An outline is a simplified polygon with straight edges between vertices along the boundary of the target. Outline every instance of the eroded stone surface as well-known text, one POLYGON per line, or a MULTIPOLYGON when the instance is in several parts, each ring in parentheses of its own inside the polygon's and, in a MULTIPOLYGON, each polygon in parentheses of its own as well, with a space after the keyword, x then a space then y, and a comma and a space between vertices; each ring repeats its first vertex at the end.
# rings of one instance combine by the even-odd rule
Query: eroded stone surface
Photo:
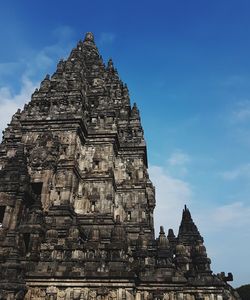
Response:
POLYGON ((0 152, 0 299, 49 299, 144 300, 148 299, 185 300, 205 299, 209 300, 240 299, 225 281, 232 279, 230 274, 214 275, 210 269, 210 262, 203 244, 203 239, 193 221, 189 211, 185 206, 178 236, 170 228, 167 237, 162 226, 159 237, 155 239, 153 221, 155 202, 154 188, 148 176, 146 147, 138 109, 136 105, 131 106, 127 86, 121 81, 112 61, 105 66, 94 42, 93 34, 87 33, 84 41, 79 42, 66 61, 59 61, 56 71, 51 77, 47 75, 22 111, 19 109, 4 132, 0 152))

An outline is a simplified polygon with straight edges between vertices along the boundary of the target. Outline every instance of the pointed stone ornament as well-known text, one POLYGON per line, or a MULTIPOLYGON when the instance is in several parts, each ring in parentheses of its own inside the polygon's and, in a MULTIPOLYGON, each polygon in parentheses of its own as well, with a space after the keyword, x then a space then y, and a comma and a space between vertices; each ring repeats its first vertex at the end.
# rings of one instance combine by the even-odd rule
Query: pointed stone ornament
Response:
POLYGON ((90 42, 94 43, 94 36, 92 32, 87 32, 84 39, 84 42, 90 42))
POLYGON ((112 59, 109 59, 108 62, 107 66, 107 70, 112 71, 114 70, 114 65, 112 59))
POLYGON ((131 111, 131 120, 136 120, 140 122, 140 114, 138 109, 136 103, 134 103, 131 111))
POLYGON ((164 249, 168 248, 169 246, 169 242, 166 236, 165 237, 164 227, 162 226, 160 226, 160 231, 158 240, 158 244, 159 248, 164 249))

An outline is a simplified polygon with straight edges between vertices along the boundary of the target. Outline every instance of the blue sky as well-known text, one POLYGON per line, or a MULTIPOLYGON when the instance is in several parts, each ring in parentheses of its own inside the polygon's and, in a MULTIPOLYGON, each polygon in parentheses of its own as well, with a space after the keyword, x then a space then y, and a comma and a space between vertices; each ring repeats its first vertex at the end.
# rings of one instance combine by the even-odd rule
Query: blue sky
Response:
POLYGON ((112 57, 121 77, 128 85, 132 102, 136 101, 140 109, 147 142, 151 178, 157 189, 157 207, 155 212, 156 234, 160 224, 177 230, 183 205, 187 204, 204 238, 208 253, 212 260, 212 267, 215 272, 232 271, 235 277, 234 286, 250 283, 250 264, 249 260, 250 238, 250 101, 250 2, 246 0, 214 0, 111 1, 29 1, 11 0, 1 3, 0 12, 0 130, 4 128, 15 110, 30 99, 30 94, 47 73, 53 73, 58 60, 67 56, 78 40, 83 39, 85 32, 92 31, 95 35, 97 45, 105 61, 112 57))

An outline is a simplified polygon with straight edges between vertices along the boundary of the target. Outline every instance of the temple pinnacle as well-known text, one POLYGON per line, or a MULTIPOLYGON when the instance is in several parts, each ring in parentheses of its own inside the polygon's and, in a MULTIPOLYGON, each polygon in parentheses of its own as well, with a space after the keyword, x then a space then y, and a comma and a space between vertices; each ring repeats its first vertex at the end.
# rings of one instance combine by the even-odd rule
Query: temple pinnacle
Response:
POLYGON ((94 36, 92 32, 87 32, 85 36, 84 41, 90 42, 94 42, 94 36))

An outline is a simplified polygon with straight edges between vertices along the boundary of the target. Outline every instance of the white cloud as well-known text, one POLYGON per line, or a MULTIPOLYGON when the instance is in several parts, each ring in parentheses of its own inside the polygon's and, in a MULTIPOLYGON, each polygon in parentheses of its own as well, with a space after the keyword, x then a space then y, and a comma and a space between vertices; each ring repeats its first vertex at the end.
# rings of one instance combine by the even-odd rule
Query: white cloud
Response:
POLYGON ((167 161, 168 167, 176 176, 184 176, 188 174, 188 170, 187 166, 191 161, 191 160, 190 156, 186 153, 179 149, 177 150, 176 150, 172 153, 167 161))
POLYGON ((156 203, 155 216, 156 234, 158 234, 159 226, 162 225, 164 226, 166 231, 169 228, 175 228, 175 233, 180 223, 182 210, 185 204, 190 204, 192 196, 192 191, 191 187, 189 183, 171 176, 166 170, 161 167, 157 166, 150 166, 149 169, 150 177, 152 181, 156 188, 156 203))
POLYGON ((243 201, 233 201, 235 202, 228 203, 221 205, 216 206, 215 204, 208 205, 206 204, 202 209, 201 207, 196 211, 197 219, 198 221, 207 233, 222 232, 225 230, 231 230, 232 228, 236 229, 243 229, 246 225, 250 226, 250 206, 243 201))
POLYGON ((180 150, 177 150, 173 153, 172 154, 168 160, 168 163, 172 166, 176 166, 176 165, 180 166, 185 165, 190 162, 190 156, 186 153, 184 153, 184 152, 180 150))
POLYGON ((231 140, 233 139, 235 143, 240 143, 241 145, 249 147, 250 145, 250 98, 243 98, 243 99, 235 101, 235 103, 229 108, 229 112, 227 113, 226 114, 225 123, 227 127, 228 132, 226 134, 230 136, 231 140))
MULTIPOLYGON (((55 38, 55 43, 45 47, 36 53, 34 50, 28 51, 29 60, 24 58, 20 61, 0 64, 0 75, 3 77, 12 73, 13 79, 16 69, 20 69, 21 76, 21 80, 16 79, 15 85, 13 80, 8 83, 10 84, 0 87, 0 133, 5 128, 10 121, 12 115, 16 112, 18 108, 22 108, 24 104, 30 102, 30 96, 38 85, 37 81, 39 81, 49 72, 51 67, 53 67, 53 71, 57 68, 52 66, 57 64, 55 62, 69 54, 70 49, 73 47, 72 42, 73 30, 67 26, 63 26, 55 29, 52 33, 55 38), (18 91, 14 92, 16 86, 20 86, 18 91), (32 78, 40 78, 38 80, 32 78), (8 72, 5 70, 8 69, 8 72)), ((1 134, 0 139, 1 141, 1 134)))
POLYGON ((247 163, 247 164, 239 166, 236 168, 232 170, 221 172, 220 175, 221 175, 223 179, 228 180, 235 180, 241 178, 249 178, 250 176, 250 163, 247 163))
POLYGON ((232 202, 234 203, 227 204, 216 208, 211 217, 212 217, 213 223, 214 223, 219 227, 242 227, 246 225, 250 225, 250 206, 248 206, 242 202, 232 202))
POLYGON ((20 74, 30 78, 35 77, 39 74, 44 74, 41 76, 45 77, 46 73, 51 71, 49 68, 53 67, 53 72, 57 62, 62 58, 69 55, 70 50, 74 47, 74 32, 72 28, 68 26, 59 26, 52 31, 52 37, 54 37, 54 43, 45 46, 41 49, 35 50, 26 45, 26 49, 21 53, 25 53, 22 58, 16 61, 12 61, 8 62, 0 63, 0 72, 1 82, 4 77, 11 75, 15 80, 15 76, 20 76, 20 74), (18 75, 16 74, 18 70, 18 75))
POLYGON ((56 39, 57 40, 62 41, 71 40, 74 35, 74 31, 73 28, 67 25, 61 25, 63 26, 59 26, 53 30, 53 35, 56 39))
POLYGON ((19 65, 19 63, 15 62, 6 62, 4 63, 0 63, 0 75, 1 77, 4 76, 8 75, 14 72, 18 69, 19 65))
POLYGON ((116 37, 116 35, 114 33, 110 32, 102 32, 99 39, 99 43, 100 45, 109 44, 113 43, 116 37))
POLYGON ((22 83, 20 91, 18 93, 14 93, 12 92, 10 87, 4 87, 0 88, 0 132, 5 129, 6 125, 10 122, 12 115, 16 112, 18 108, 22 108, 24 104, 30 101, 30 97, 31 95, 34 91, 37 85, 32 82, 31 80, 26 77, 23 77, 21 81, 22 83))
POLYGON ((231 75, 224 79, 221 83, 221 85, 226 87, 228 88, 233 87, 237 87, 237 88, 250 85, 249 84, 249 78, 245 76, 241 75, 231 75))
POLYGON ((245 122, 250 120, 250 100, 247 99, 239 102, 238 102, 236 107, 233 112, 233 121, 236 122, 245 122))
POLYGON ((26 75, 30 76, 34 76, 39 71, 40 73, 44 71, 43 76, 44 78, 50 67, 55 66, 53 71, 55 70, 56 64, 59 60, 68 56, 70 51, 74 46, 72 41, 73 31, 70 27, 66 26, 62 26, 55 29, 52 34, 55 36, 55 43, 51 45, 45 47, 39 51, 31 54, 32 56, 27 65, 25 72, 26 75))
POLYGON ((223 271, 228 272, 232 272, 234 276, 233 286, 236 287, 244 283, 249 283, 250 273, 248 263, 249 258, 250 222, 250 205, 240 201, 227 204, 215 206, 206 204, 205 203, 203 208, 200 207, 194 214, 196 223, 201 233, 205 240, 205 245, 207 248, 207 252, 212 261, 212 270, 216 273, 223 271))

